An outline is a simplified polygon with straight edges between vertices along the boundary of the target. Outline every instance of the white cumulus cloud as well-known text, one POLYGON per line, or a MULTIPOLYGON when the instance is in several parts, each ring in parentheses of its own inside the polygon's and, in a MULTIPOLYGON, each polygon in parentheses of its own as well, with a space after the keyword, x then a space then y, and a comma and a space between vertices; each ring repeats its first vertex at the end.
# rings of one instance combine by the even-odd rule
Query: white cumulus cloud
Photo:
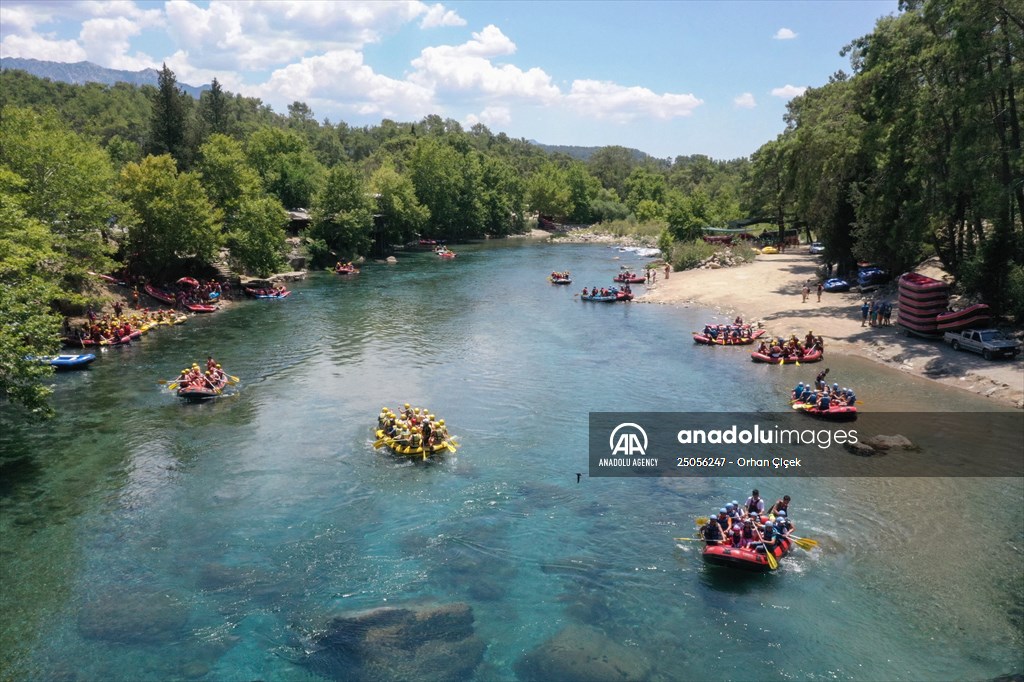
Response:
POLYGON ((457 46, 446 45, 424 48, 419 56, 411 62, 414 70, 408 79, 426 89, 468 92, 494 97, 513 97, 537 100, 551 100, 559 96, 560 92, 552 82, 550 76, 537 67, 525 71, 511 64, 496 64, 490 60, 498 56, 514 54, 516 45, 496 27, 492 25, 479 32, 473 34, 473 39, 457 46))
POLYGON ((79 37, 79 41, 89 56, 89 60, 104 67, 134 71, 159 66, 147 55, 139 53, 133 56, 128 55, 131 45, 131 37, 142 34, 142 27, 136 22, 122 16, 114 18, 95 18, 84 21, 79 37))
POLYGON ((575 80, 572 85, 570 93, 565 98, 576 109, 598 118, 605 118, 620 122, 627 122, 639 117, 651 117, 664 120, 692 115, 693 110, 705 102, 692 94, 655 93, 647 88, 635 86, 629 87, 606 81, 586 80, 575 80))
POLYGON ((788 99, 801 95, 808 89, 807 86, 794 86, 788 84, 782 87, 773 88, 771 91, 771 95, 777 97, 788 99))
POLYGON ((795 39, 798 34, 788 28, 782 27, 774 34, 773 38, 777 40, 788 40, 795 39))
POLYGON ((479 114, 469 114, 464 121, 467 127, 471 127, 479 122, 489 127, 510 124, 512 117, 509 108, 501 106, 485 107, 479 114))
POLYGON ((439 27, 464 26, 467 22, 453 10, 447 10, 442 4, 436 4, 429 8, 420 23, 420 27, 426 29, 439 27))
POLYGON ((276 110, 283 111, 286 105, 297 100, 307 102, 315 112, 319 105, 327 104, 327 108, 342 109, 364 115, 377 115, 390 118, 421 117, 436 110, 431 90, 410 82, 390 78, 377 73, 363 62, 362 54, 354 50, 338 50, 307 58, 274 71, 265 83, 246 90, 272 104, 276 110))
POLYGON ((738 108, 744 108, 751 109, 756 107, 756 102, 752 93, 746 92, 734 98, 734 105, 738 108))

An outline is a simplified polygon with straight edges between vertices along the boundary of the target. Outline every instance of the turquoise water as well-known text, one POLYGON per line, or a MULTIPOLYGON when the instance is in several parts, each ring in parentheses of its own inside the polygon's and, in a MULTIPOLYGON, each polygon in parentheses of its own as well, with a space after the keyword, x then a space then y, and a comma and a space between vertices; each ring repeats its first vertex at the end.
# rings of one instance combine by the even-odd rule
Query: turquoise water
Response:
MULTIPOLYGON (((778 411, 780 392, 805 375, 750 363, 743 350, 695 347, 688 336, 713 314, 696 308, 581 303, 573 296, 582 286, 605 285, 630 256, 605 247, 503 243, 468 246, 450 263, 428 254, 401 255, 397 266, 370 265, 354 278, 315 274, 284 301, 247 302, 154 334, 129 348, 107 350, 89 371, 55 377, 57 420, 38 429, 0 413, 0 614, 0 679, 317 680, 304 658, 334 615, 389 605, 464 602, 472 606, 476 633, 487 645, 475 679, 517 680, 524 655, 575 624, 613 655, 629 656, 650 679, 803 679, 916 680, 981 679, 1024 670, 1024 485, 1020 479, 587 479, 588 411, 778 411), (693 535, 693 518, 755 487, 771 500, 789 492, 800 532, 821 542, 820 551, 795 554, 772 576, 746 576, 703 566, 694 543, 673 543, 672 537, 693 535), (463 444, 457 455, 424 467, 371 447, 376 413, 407 401, 443 416, 463 444), (154 382, 211 353, 242 382, 234 395, 207 404, 182 405, 154 382), (555 269, 574 272, 572 287, 553 287, 544 278, 555 269)), ((942 410, 987 410, 989 402, 852 359, 829 358, 832 373, 857 386, 859 399, 897 404, 908 391, 942 410)), ((419 670, 416 677, 444 676, 443 669, 419 670)))

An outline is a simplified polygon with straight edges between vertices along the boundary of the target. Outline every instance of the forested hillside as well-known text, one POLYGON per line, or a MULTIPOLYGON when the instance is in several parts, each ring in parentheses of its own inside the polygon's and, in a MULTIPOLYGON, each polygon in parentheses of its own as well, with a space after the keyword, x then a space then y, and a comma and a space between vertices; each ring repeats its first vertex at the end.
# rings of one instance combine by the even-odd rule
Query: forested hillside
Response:
POLYGON ((401 244, 419 235, 454 240, 521 233, 537 215, 567 223, 633 225, 661 234, 660 244, 671 256, 693 245, 706 228, 749 216, 770 216, 780 231, 804 225, 826 246, 826 259, 847 270, 856 260, 870 260, 898 274, 930 255, 938 255, 967 291, 980 293, 998 312, 1024 315, 1024 157, 1021 150, 1023 13, 1008 0, 905 0, 901 15, 879 19, 874 31, 845 47, 852 69, 790 101, 783 132, 747 159, 717 160, 697 155, 655 160, 618 145, 596 149, 585 161, 489 130, 432 115, 415 122, 381 121, 379 125, 358 127, 322 120, 302 101, 277 114, 260 100, 224 92, 216 78, 197 100, 184 93, 165 65, 155 86, 56 83, 11 69, 0 76, 0 394, 38 408, 45 403, 37 378, 46 371, 21 359, 57 350, 58 311, 82 305, 85 273, 123 269, 155 279, 179 275, 184 263, 209 262, 226 247, 237 270, 264 276, 283 265, 286 209, 307 208, 313 219, 303 237, 316 265, 370 253, 372 246, 401 244))

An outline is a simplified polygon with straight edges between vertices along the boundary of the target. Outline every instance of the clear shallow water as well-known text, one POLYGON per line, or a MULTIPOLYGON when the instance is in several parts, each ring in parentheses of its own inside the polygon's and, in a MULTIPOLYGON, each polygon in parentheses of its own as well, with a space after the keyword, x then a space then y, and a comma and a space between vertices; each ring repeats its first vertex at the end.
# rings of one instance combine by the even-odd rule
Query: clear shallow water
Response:
MULTIPOLYGON (((586 479, 588 411, 780 410, 780 391, 815 372, 752 365, 743 350, 694 347, 688 336, 712 315, 699 309, 581 303, 572 296, 583 286, 604 285, 631 257, 603 247, 500 244, 465 247, 453 263, 425 254, 404 256, 397 267, 370 265, 356 278, 315 275, 286 300, 245 303, 105 353, 90 371, 55 378, 58 419, 40 429, 0 416, 0 637, 0 679, 321 679, 298 662, 336 613, 430 601, 469 603, 486 650, 476 679, 516 679, 516 661, 570 624, 586 625, 640 659, 654 679, 983 679, 1022 670, 1024 487, 1020 479, 717 479, 687 480, 586 479), (771 499, 791 493, 801 534, 821 540, 820 552, 794 554, 774 576, 743 576, 703 566, 693 543, 674 544, 671 537, 692 535, 692 519, 757 486, 771 499), (444 417, 463 443, 458 455, 432 466, 409 465, 371 447, 376 412, 407 400, 444 417), (154 383, 210 353, 243 381, 236 395, 203 405, 181 405, 154 383), (572 287, 552 287, 544 278, 554 269, 574 271, 572 287), (994 503, 1005 517, 981 535, 976 518, 991 518, 994 503)), ((908 390, 940 410, 987 409, 986 401, 851 359, 828 359, 866 403, 897 404, 908 390)))

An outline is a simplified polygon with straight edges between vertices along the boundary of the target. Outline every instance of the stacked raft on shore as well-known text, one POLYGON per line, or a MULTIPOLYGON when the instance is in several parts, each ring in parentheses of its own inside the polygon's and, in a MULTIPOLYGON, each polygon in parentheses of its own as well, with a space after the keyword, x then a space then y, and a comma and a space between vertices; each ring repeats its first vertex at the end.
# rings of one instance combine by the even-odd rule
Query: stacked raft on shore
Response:
POLYGON ((988 324, 990 318, 989 307, 984 304, 976 304, 959 311, 949 311, 949 286, 944 282, 915 273, 906 273, 899 279, 899 298, 898 323, 907 330, 920 335, 937 336, 946 331, 957 331, 975 326, 988 324))

